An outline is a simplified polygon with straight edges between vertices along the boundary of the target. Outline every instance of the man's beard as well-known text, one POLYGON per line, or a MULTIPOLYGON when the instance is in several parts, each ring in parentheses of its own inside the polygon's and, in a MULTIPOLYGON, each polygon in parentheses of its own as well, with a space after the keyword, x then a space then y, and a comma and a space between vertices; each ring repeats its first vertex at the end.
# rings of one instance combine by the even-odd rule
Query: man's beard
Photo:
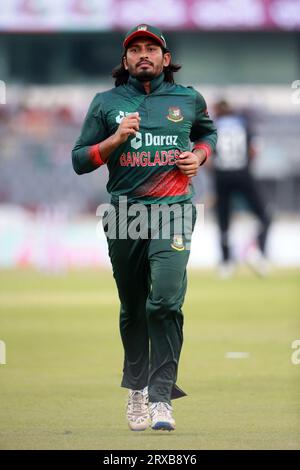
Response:
POLYGON ((134 75, 134 77, 138 79, 139 81, 144 82, 150 81, 155 78, 157 74, 156 73, 152 71, 142 70, 134 75))

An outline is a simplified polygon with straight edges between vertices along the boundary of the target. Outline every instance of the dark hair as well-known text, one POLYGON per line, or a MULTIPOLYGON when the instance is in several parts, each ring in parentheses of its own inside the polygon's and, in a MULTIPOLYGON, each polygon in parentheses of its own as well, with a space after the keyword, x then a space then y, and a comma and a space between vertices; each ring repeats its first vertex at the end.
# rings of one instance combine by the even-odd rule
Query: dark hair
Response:
MULTIPOLYGON (((125 69, 124 65, 123 60, 126 56, 127 49, 122 56, 120 65, 119 65, 113 69, 112 73, 112 77, 115 78, 115 86, 117 87, 119 86, 127 83, 129 76, 129 72, 125 69)), ((181 69, 181 65, 177 64, 172 64, 171 62, 168 66, 163 68, 164 76, 164 81, 174 84, 174 78, 173 74, 181 69)), ((163 54, 170 51, 166 49, 162 49, 163 54)))

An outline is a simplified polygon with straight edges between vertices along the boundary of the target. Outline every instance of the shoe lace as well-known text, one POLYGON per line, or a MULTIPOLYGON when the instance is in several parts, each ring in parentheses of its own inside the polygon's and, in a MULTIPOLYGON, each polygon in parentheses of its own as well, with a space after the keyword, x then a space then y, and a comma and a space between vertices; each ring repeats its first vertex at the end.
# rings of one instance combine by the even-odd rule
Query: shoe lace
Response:
POLYGON ((151 414, 156 415, 158 414, 164 416, 169 419, 170 418, 172 417, 171 412, 172 412, 172 408, 168 403, 162 402, 154 402, 156 403, 152 403, 150 407, 151 413, 151 414))
POLYGON ((128 411, 133 414, 136 415, 141 415, 145 413, 146 399, 144 398, 146 398, 143 392, 139 390, 132 390, 129 395, 128 404, 128 411))

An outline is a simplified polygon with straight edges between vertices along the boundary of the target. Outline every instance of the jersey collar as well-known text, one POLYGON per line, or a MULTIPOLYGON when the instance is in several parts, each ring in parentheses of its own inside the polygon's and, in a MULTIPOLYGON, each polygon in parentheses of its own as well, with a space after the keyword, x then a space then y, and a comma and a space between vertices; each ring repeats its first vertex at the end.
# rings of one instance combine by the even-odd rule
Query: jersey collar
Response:
MULTIPOLYGON (((146 94, 146 92, 144 88, 143 83, 136 78, 131 76, 129 76, 128 83, 131 87, 133 87, 137 90, 138 90, 144 94, 146 94)), ((161 74, 150 81, 151 93, 152 93, 156 90, 163 84, 164 80, 164 73, 162 72, 161 74)))

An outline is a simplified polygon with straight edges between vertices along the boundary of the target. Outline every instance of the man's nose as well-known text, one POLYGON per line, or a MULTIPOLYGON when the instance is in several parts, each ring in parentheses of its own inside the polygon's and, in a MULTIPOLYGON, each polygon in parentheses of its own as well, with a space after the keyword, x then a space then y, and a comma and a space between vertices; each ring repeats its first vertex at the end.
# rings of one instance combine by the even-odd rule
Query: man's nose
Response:
POLYGON ((140 52, 140 58, 148 58, 148 52, 146 48, 144 50, 143 48, 140 52))

